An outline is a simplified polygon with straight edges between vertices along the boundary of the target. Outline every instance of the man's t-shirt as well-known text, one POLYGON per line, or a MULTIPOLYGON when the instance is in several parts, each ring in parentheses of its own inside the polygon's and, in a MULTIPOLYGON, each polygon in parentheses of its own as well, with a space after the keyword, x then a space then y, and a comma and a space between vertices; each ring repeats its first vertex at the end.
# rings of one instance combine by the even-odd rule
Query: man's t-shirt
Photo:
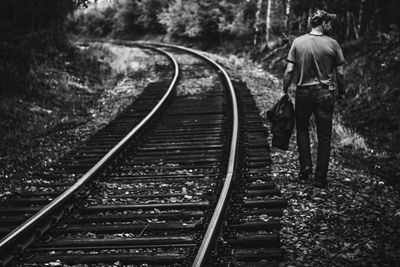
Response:
POLYGON ((294 40, 288 55, 287 61, 294 63, 297 69, 298 75, 297 86, 303 86, 319 84, 333 85, 334 83, 333 79, 334 75, 335 67, 345 63, 343 53, 337 41, 325 35, 314 35, 309 33, 299 37, 294 40))

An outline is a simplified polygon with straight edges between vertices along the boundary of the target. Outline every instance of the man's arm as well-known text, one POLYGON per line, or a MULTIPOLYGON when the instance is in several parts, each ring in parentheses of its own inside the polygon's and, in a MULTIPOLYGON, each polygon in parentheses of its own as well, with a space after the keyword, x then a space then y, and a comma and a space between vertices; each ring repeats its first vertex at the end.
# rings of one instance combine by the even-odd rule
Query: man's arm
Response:
POLYGON ((344 69, 343 65, 340 65, 336 67, 336 76, 338 88, 338 94, 340 95, 344 95, 345 93, 344 75, 344 69))
POLYGON ((288 93, 288 89, 291 83, 294 73, 295 70, 295 66, 292 62, 288 62, 286 69, 284 73, 283 82, 283 90, 284 94, 286 94, 288 93))

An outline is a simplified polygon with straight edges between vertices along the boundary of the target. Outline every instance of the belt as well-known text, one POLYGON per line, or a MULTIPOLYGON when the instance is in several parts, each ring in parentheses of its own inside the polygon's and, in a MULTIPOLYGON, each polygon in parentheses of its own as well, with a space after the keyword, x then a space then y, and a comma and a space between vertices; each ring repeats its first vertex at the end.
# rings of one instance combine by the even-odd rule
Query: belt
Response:
POLYGON ((314 85, 298 86, 296 86, 300 89, 304 88, 305 89, 329 89, 329 85, 323 84, 314 84, 314 85))

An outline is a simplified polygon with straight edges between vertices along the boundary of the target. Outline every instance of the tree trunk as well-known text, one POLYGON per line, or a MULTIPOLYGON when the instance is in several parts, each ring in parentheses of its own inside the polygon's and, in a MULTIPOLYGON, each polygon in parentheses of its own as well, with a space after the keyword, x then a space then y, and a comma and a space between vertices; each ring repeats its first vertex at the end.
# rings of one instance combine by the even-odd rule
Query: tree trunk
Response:
POLYGON ((270 36, 271 20, 271 13, 272 1, 274 0, 268 0, 267 10, 266 19, 266 39, 267 47, 270 40, 270 36))
POLYGON ((299 23, 298 24, 298 34, 299 34, 303 31, 304 17, 306 17, 306 15, 304 11, 303 14, 302 13, 301 17, 298 18, 299 23))
POLYGON ((31 29, 30 34, 33 34, 35 30, 35 25, 36 27, 35 22, 35 8, 32 9, 31 20, 31 29))
POLYGON ((364 6, 365 0, 361 0, 360 6, 359 17, 358 15, 357 31, 360 32, 363 18, 364 6))
POLYGON ((354 14, 352 13, 351 12, 351 16, 353 24, 353 29, 355 36, 358 41, 359 38, 359 31, 357 25, 358 27, 354 14))
POLYGON ((284 26, 287 31, 288 31, 290 15, 291 7, 291 0, 286 0, 284 1, 285 13, 284 26))
POLYGON ((257 47, 259 35, 260 29, 259 27, 261 18, 261 13, 263 0, 258 0, 257 5, 257 10, 255 15, 256 17, 254 27, 255 31, 254 42, 253 41, 255 47, 256 45, 257 47))
POLYGON ((16 31, 17 25, 17 6, 15 0, 12 1, 13 12, 12 27, 14 32, 16 31))
POLYGON ((351 21, 350 20, 350 13, 348 10, 346 13, 346 25, 345 40, 348 41, 350 40, 350 25, 351 21))

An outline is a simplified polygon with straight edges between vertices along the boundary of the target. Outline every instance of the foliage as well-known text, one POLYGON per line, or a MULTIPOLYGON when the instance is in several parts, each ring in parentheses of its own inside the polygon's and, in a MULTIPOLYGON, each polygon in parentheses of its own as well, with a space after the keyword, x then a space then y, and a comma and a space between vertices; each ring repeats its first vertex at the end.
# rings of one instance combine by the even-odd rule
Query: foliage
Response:
POLYGON ((400 40, 396 30, 389 35, 385 34, 387 40, 381 40, 378 47, 369 46, 370 52, 363 57, 357 59, 349 65, 347 76, 348 81, 347 98, 350 100, 344 104, 343 116, 346 123, 354 128, 368 138, 371 143, 386 150, 398 153, 400 152, 400 109, 398 103, 400 103, 400 87, 399 89, 400 78, 398 74, 400 70, 400 50, 398 45, 400 40))
POLYGON ((214 1, 185 1, 177 0, 162 12, 159 17, 161 24, 165 25, 167 31, 170 35, 178 37, 189 38, 200 40, 206 43, 210 43, 219 44, 221 40, 226 40, 251 37, 254 31, 253 26, 255 20, 254 15, 256 11, 256 6, 253 1, 248 2, 246 1, 240 2, 222 1, 218 3, 214 1))
POLYGON ((81 1, 63 0, 56 1, 48 0, 28 1, 18 0, 12 1, 2 1, 0 9, 0 30, 2 34, 0 36, 0 83, 1 93, 22 92, 27 89, 28 81, 28 74, 34 61, 42 60, 45 55, 53 56, 58 53, 55 51, 60 47, 65 47, 65 38, 63 24, 64 19, 71 10, 81 1))
POLYGON ((195 0, 191 0, 187 1, 177 0, 166 9, 159 15, 160 21, 162 24, 166 25, 167 32, 172 35, 182 37, 195 37, 199 35, 201 31, 201 28, 199 14, 200 5, 195 0))
POLYGON ((219 19, 222 15, 219 8, 218 4, 214 1, 210 0, 206 0, 201 2, 200 3, 200 7, 199 11, 201 31, 200 37, 207 42, 213 42, 218 43, 219 33, 219 29, 218 25, 219 23, 219 19))
POLYGON ((231 2, 224 0, 220 4, 221 13, 224 15, 220 17, 219 25, 219 29, 220 33, 224 35, 228 35, 238 37, 250 37, 253 33, 253 26, 255 22, 256 4, 254 1, 248 2, 242 2, 239 4, 235 4, 231 2))
MULTIPOLYGON (((116 14, 117 10, 110 7, 108 7, 100 12, 95 8, 90 8, 85 11, 79 9, 75 14, 71 15, 78 23, 67 23, 67 29, 71 32, 76 34, 80 33, 84 33, 89 36, 104 37, 109 35, 112 33, 114 22, 114 17, 116 14)), ((73 21, 70 18, 69 22, 73 21)))
POLYGON ((66 14, 73 9, 73 2, 69 0, 62 0, 56 1, 46 0, 30 1, 17 0, 13 1, 2 1, 0 12, 0 28, 2 32, 2 39, 16 33, 21 34, 36 34, 41 31, 52 31, 61 26, 66 14))
POLYGON ((137 4, 140 11, 139 22, 146 31, 147 33, 151 32, 152 33, 162 33, 164 32, 164 28, 160 23, 158 19, 158 15, 162 12, 162 9, 167 7, 168 5, 168 0, 143 0, 137 4))
POLYGON ((400 21, 398 15, 400 11, 400 3, 396 0, 381 1, 377 0, 364 0, 348 1, 336 0, 332 1, 325 0, 321 1, 315 0, 292 1, 292 13, 288 29, 288 33, 296 34, 305 33, 308 29, 308 23, 309 15, 316 9, 324 9, 337 15, 334 25, 335 35, 340 41, 347 41, 357 39, 377 31, 382 31, 386 32, 390 30, 390 25, 395 24, 400 26, 400 21))
POLYGON ((15 190, 21 190, 21 184, 26 186, 33 172, 48 170, 53 170, 54 164, 63 155, 75 149, 94 133, 115 117, 117 113, 126 108, 158 74, 154 63, 165 65, 167 60, 161 56, 154 57, 137 48, 125 48, 113 45, 105 46, 99 45, 82 46, 78 49, 74 49, 68 54, 63 53, 39 65, 35 65, 31 71, 36 79, 32 81, 37 92, 32 94, 1 96, 0 101, 0 199, 15 190), (121 71, 129 75, 120 81, 121 71), (132 61, 138 62, 137 68, 132 68, 132 61), (138 71, 144 75, 137 75, 138 71))
MULTIPOLYGON (((103 31, 102 25, 109 25, 108 19, 112 19, 112 37, 137 37, 141 35, 150 33, 161 34, 167 33, 174 37, 218 44, 220 40, 244 39, 253 40, 256 34, 261 46, 265 43, 267 6, 268 0, 244 0, 238 1, 226 0, 218 1, 206 0, 202 1, 188 0, 119 0, 109 8, 117 9, 114 16, 107 16, 103 8, 91 9, 100 14, 96 18, 89 12, 83 12, 79 16, 92 16, 92 20, 86 20, 78 17, 72 22, 80 25, 81 33, 99 37, 110 30, 103 31), (93 23, 98 27, 91 27, 87 24, 93 23), (103 24, 98 21, 104 19, 103 24)), ((287 0, 283 1, 272 0, 271 22, 268 31, 277 40, 271 40, 274 46, 281 44, 290 35, 296 36, 309 30, 309 18, 313 11, 319 8, 325 9, 338 15, 334 27, 334 35, 340 42, 354 40, 373 35, 377 32, 387 32, 392 24, 400 26, 400 22, 397 15, 400 11, 400 4, 395 0, 389 0, 384 2, 376 0, 365 0, 347 1, 287 0)))
POLYGON ((138 8, 138 1, 126 0, 120 2, 117 7, 117 11, 115 17, 116 23, 113 30, 113 33, 118 36, 125 35, 128 37, 132 37, 139 33, 143 30, 138 21, 140 16, 140 12, 138 8))
POLYGON ((168 0, 145 0, 141 1, 129 0, 122 0, 115 3, 104 6, 100 6, 92 5, 84 9, 80 9, 70 16, 67 21, 68 28, 71 33, 94 37, 105 37, 110 36, 120 38, 134 38, 139 35, 146 33, 164 33, 164 29, 158 20, 158 16, 163 7, 167 6, 168 0))

